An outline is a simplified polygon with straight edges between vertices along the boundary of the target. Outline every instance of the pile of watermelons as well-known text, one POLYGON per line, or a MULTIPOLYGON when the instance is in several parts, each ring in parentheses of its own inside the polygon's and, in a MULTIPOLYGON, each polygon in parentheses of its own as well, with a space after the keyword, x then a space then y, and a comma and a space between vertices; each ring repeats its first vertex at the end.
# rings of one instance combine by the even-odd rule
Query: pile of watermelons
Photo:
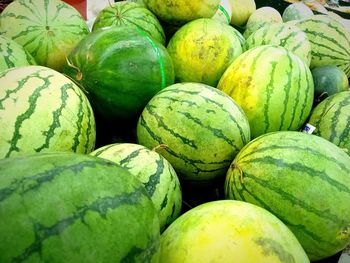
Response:
POLYGON ((100 12, 90 29, 78 11, 60 0, 15 0, 4 9, 0 18, 0 262, 211 262, 298 263, 322 260, 327 263, 350 244, 350 22, 324 9, 322 14, 314 12, 304 3, 291 4, 281 12, 269 6, 257 7, 253 0, 153 0, 113 2, 100 12))

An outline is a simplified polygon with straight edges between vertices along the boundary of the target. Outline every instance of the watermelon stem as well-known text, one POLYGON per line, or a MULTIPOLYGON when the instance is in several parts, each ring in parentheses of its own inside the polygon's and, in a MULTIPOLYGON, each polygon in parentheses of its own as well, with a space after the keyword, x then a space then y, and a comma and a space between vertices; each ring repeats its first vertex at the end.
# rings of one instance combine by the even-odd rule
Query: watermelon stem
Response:
POLYGON ((81 81, 83 77, 83 75, 79 68, 71 63, 67 57, 66 56, 67 65, 72 68, 76 70, 77 72, 76 79, 77 81, 81 81))
POLYGON ((151 150, 157 152, 158 149, 166 149, 169 147, 165 144, 160 144, 156 146, 151 150))
POLYGON ((238 169, 237 170, 239 171, 240 179, 241 184, 244 184, 244 180, 243 171, 239 165, 237 163, 233 162, 230 167, 232 170, 238 169))

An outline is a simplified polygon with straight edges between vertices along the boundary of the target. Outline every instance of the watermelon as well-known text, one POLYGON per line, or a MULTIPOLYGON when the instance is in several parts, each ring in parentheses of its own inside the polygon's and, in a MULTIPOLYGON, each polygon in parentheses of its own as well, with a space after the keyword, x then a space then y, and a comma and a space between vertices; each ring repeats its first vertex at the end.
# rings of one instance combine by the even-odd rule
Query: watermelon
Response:
POLYGON ((260 136, 245 146, 236 157, 227 173, 225 184, 225 198, 241 200, 263 207, 281 219, 293 232, 307 253, 311 261, 317 260, 328 257, 345 248, 350 242, 350 157, 343 151, 335 145, 320 137, 300 132, 285 131, 271 133, 260 136))
POLYGON ((305 263, 310 262, 305 252, 296 238, 290 230, 276 217, 264 209, 248 203, 238 201, 226 200, 205 203, 192 209, 177 219, 161 236, 161 249, 160 262, 174 263, 181 262, 185 263, 200 262, 227 263, 235 262, 254 263, 283 263, 290 262, 305 263))
POLYGON ((40 66, 24 66, 26 67, 13 68, 0 72, 0 128, 1 132, 0 141, 0 159, 2 158, 30 153, 41 152, 64 151, 82 153, 89 153, 94 149, 96 135, 94 115, 89 102, 83 92, 70 80, 60 73, 51 69, 40 66))
POLYGON ((312 107, 314 90, 312 76, 309 68, 300 58, 284 48, 270 45, 264 45, 249 50, 244 53, 235 60, 225 72, 219 82, 218 88, 230 96, 241 106, 248 117, 253 138, 265 133, 282 130, 299 130, 308 117, 312 107))
POLYGON ((229 0, 231 5, 232 11, 231 20, 231 24, 235 26, 244 26, 253 12, 256 11, 256 4, 254 0, 229 0))
POLYGON ((311 17, 312 15, 313 17, 313 12, 307 5, 302 2, 295 2, 297 3, 293 3, 287 6, 282 15, 283 22, 286 22, 294 20, 299 20, 311 17))
POLYGON ((161 144, 166 146, 158 150, 172 165, 182 179, 192 181, 205 181, 224 176, 233 158, 250 139, 250 129, 246 116, 239 106, 228 96, 215 88, 199 83, 179 83, 170 86, 160 92, 150 100, 140 116, 137 126, 137 135, 138 143, 151 149, 161 144))
POLYGON ((310 63, 311 68, 327 65, 335 65, 339 67, 350 77, 350 32, 347 31, 344 26, 332 18, 326 15, 315 15, 311 17, 300 21, 296 25, 306 33, 311 45, 312 54, 311 65, 310 63))
POLYGON ((170 24, 181 25, 193 20, 200 18, 210 18, 214 16, 218 9, 220 5, 220 0, 194 0, 190 1, 184 0, 171 0, 167 1, 159 0, 143 0, 146 7, 150 10, 158 17, 162 20, 170 24))
POLYGON ((204 18, 192 21, 180 28, 170 40, 167 49, 174 63, 175 75, 176 82, 197 82, 209 85, 215 87, 226 69, 242 52, 241 44, 240 40, 237 36, 236 30, 230 26, 211 19, 204 18))
POLYGON ((231 5, 229 0, 221 0, 219 8, 213 17, 215 20, 222 22, 226 24, 230 24, 231 21, 232 11, 231 5))
POLYGON ((91 155, 106 159, 116 163, 127 170, 143 183, 148 194, 152 200, 159 215, 160 229, 163 230, 179 216, 181 211, 182 199, 180 184, 179 180, 175 171, 169 162, 156 152, 148 149, 140 145, 128 143, 121 143, 119 144, 113 144, 104 146, 95 150, 91 155))
POLYGON ((244 36, 247 39, 252 33, 256 31, 260 28, 266 25, 268 25, 276 23, 281 23, 283 22, 282 18, 280 14, 277 10, 272 7, 266 6, 259 8, 253 12, 249 18, 245 27, 244 36))
POLYGON ((87 35, 89 31, 86 23, 84 19, 76 9, 69 5, 59 0, 34 0, 30 1, 24 0, 17 0, 8 5, 1 14, 0 19, 0 33, 12 39, 24 47, 35 59, 38 64, 52 68, 61 72, 64 65, 68 54, 80 40, 87 35))
POLYGON ((315 127, 316 127, 314 134, 322 137, 330 141, 346 151, 350 155, 350 90, 338 93, 337 93, 327 98, 315 107, 310 116, 309 123, 315 127))
POLYGON ((40 153, 23 157, 4 159, 0 161, 0 187, 1 191, 0 208, 0 233, 2 240, 0 244, 0 262, 6 262, 105 262, 158 262, 160 244, 159 223, 157 213, 142 184, 123 168, 111 162, 92 156, 70 153, 40 153))
POLYGON ((36 63, 33 57, 27 52, 23 49, 23 47, 18 44, 14 41, 1 35, 0 36, 0 72, 7 69, 15 67, 18 67, 30 65, 35 65, 36 63))
POLYGON ((327 97, 340 92, 348 90, 349 82, 347 77, 343 70, 342 70, 336 66, 332 65, 327 65, 323 66, 317 67, 311 71, 313 76, 315 92, 315 98, 316 104, 322 100, 327 97))
POLYGON ((120 119, 129 120, 139 115, 149 100, 159 91, 174 82, 174 70, 172 61, 165 47, 153 39, 144 31, 138 28, 128 27, 111 27, 97 30, 88 35, 85 39, 80 42, 68 57, 64 72, 73 79, 86 90, 88 98, 90 99, 93 109, 106 119, 120 119))
POLYGON ((93 31, 100 28, 111 26, 132 26, 140 28, 145 31, 155 40, 165 45, 165 35, 163 29, 158 20, 153 13, 144 7, 135 3, 122 1, 124 2, 117 2, 105 8, 99 13, 94 22, 93 27, 93 31))
POLYGON ((308 65, 310 65, 311 57, 311 46, 309 41, 305 33, 296 26, 289 26, 285 24, 269 24, 262 27, 253 33, 248 38, 245 43, 245 50, 251 49, 251 48, 263 45, 267 45, 269 44, 274 45, 281 46, 292 52, 304 61, 308 65))

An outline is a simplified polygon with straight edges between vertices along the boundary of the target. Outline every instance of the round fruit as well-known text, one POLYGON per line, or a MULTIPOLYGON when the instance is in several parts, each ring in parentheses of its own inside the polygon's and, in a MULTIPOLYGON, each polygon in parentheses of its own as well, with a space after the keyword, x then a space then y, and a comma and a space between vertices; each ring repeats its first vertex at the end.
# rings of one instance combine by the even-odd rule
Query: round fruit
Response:
POLYGON ((197 19, 181 27, 170 40, 167 49, 174 63, 175 75, 176 82, 197 82, 216 87, 220 78, 226 69, 242 52, 240 41, 236 34, 235 30, 230 26, 211 19, 197 19))
POLYGON ((264 45, 249 50, 237 58, 225 72, 219 82, 218 88, 229 95, 241 106, 248 117, 253 138, 265 133, 282 130, 299 130, 308 117, 312 107, 314 90, 312 76, 308 66, 298 57, 284 48, 268 45, 264 45))
POLYGON ((293 20, 299 20, 311 17, 313 14, 312 10, 306 5, 302 2, 297 2, 289 5, 288 6, 284 11, 282 15, 283 22, 287 22, 293 20))
POLYGON ((322 137, 330 141, 338 146, 344 150, 350 155, 350 91, 345 91, 333 95, 327 98, 319 104, 316 107, 311 113, 309 123, 315 127, 316 127, 314 134, 322 137))
POLYGON ((258 46, 271 44, 283 47, 292 52, 304 61, 308 65, 310 65, 311 57, 311 45, 308 39, 306 34, 300 29, 298 27, 284 24, 268 24, 263 26, 249 36, 245 43, 245 49, 247 50, 258 46))
POLYGON ((349 78, 350 76, 350 34, 342 24, 327 15, 315 15, 311 17, 300 21, 296 23, 296 26, 303 30, 306 34, 311 44, 312 57, 310 67, 313 68, 326 65, 335 65, 342 69, 349 78))
POLYGON ((343 70, 342 70, 336 66, 332 65, 325 65, 327 66, 322 66, 315 68, 311 71, 313 76, 315 92, 315 99, 317 103, 322 100, 326 97, 330 96, 339 92, 346 91, 348 90, 349 82, 347 77, 343 70))
POLYGON ((225 263, 237 262, 254 263, 282 263, 291 262, 306 263, 310 262, 302 247, 291 231, 277 218, 266 210, 250 204, 242 202, 229 200, 223 201, 216 201, 203 204, 192 209, 177 219, 161 236, 161 251, 160 262, 176 263, 181 262, 185 263, 200 262, 225 263))
POLYGON ((158 150, 172 165, 177 172, 184 180, 203 181, 223 176, 234 157, 239 151, 250 139, 250 130, 246 116, 239 106, 228 96, 219 90, 203 84, 195 83, 178 83, 170 86, 157 94, 147 105, 141 115, 137 127, 137 137, 139 143, 151 149, 161 144, 167 145, 158 150))
POLYGON ((169 162, 156 152, 148 149, 140 145, 127 143, 117 144, 107 145, 98 149, 91 153, 91 155, 106 159, 118 164, 127 170, 143 183, 148 194, 152 200, 159 215, 161 231, 162 230, 171 223, 180 215, 182 202, 182 195, 179 180, 175 171, 169 162))
POLYGON ((174 72, 172 60, 164 46, 154 40, 144 31, 138 28, 128 27, 111 27, 97 30, 88 35, 85 39, 80 42, 68 57, 66 66, 64 72, 78 83, 86 90, 88 98, 90 99, 93 109, 106 119, 121 119, 128 120, 134 118, 139 115, 146 104, 157 92, 174 82, 174 72))
POLYGON ((247 39, 252 33, 256 31, 260 28, 265 25, 276 23, 282 23, 283 21, 281 16, 279 12, 275 9, 271 7, 265 6, 255 10, 249 18, 246 25, 245 30, 243 36, 247 39))
POLYGON ((18 44, 14 41, 1 35, 0 36, 0 72, 7 69, 15 67, 18 67, 30 65, 35 65, 36 63, 34 59, 29 53, 25 51, 23 47, 18 44))
POLYGON ((2 262, 65 262, 69 263, 78 262, 158 262, 160 244, 159 223, 157 213, 142 184, 123 168, 111 162, 92 156, 69 153, 60 153, 40 154, 42 153, 20 158, 9 158, 0 161, 0 189, 2 189, 0 203, 0 232, 2 241, 0 245, 0 257, 2 262))
POLYGON ((170 24, 184 24, 190 21, 200 18, 210 18, 214 16, 218 9, 220 4, 220 0, 190 0, 192 1, 184 0, 172 0, 164 2, 163 0, 143 0, 146 7, 150 10, 158 17, 162 20, 170 24))
POLYGON ((101 11, 96 18, 93 25, 93 31, 100 28, 111 26, 131 26, 140 28, 145 31, 155 40, 159 42, 164 45, 165 43, 165 35, 163 29, 158 20, 153 13, 144 7, 138 4, 131 2, 124 2, 117 2, 112 5, 108 6, 101 11))
POLYGON ((317 260, 328 257, 344 249, 350 242, 350 157, 341 149, 324 139, 317 136, 299 132, 274 132, 259 137, 245 146, 236 157, 228 171, 225 184, 225 192, 226 198, 241 200, 263 207, 283 221, 293 232, 308 255, 311 261, 317 260))
POLYGON ((87 35, 89 31, 86 23, 84 19, 76 9, 62 1, 56 0, 34 0, 30 1, 24 0, 18 0, 9 4, 1 14, 0 19, 0 34, 12 39, 18 43, 33 56, 38 64, 52 68, 61 72, 66 60, 66 57, 69 53, 79 42, 83 38, 87 35))
POLYGON ((0 141, 0 159, 2 158, 30 153, 40 152, 65 151, 83 153, 88 153, 93 150, 95 143, 95 122, 93 113, 89 103, 83 92, 69 79, 60 73, 49 68, 38 66, 25 66, 27 67, 14 68, 6 70, 0 73, 0 128, 1 132, 0 141))

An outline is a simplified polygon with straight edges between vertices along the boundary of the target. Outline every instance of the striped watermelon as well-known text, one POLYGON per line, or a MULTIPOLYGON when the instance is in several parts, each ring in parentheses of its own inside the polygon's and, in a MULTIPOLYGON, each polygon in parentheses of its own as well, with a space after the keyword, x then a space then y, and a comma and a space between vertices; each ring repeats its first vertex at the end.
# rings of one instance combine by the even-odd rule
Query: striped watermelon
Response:
POLYGON ((149 148, 153 148, 161 144, 167 145, 158 151, 168 160, 183 179, 193 181, 204 181, 223 176, 234 157, 238 152, 250 139, 250 131, 247 119, 240 107, 229 97, 220 91, 207 85, 196 83, 178 83, 168 87, 152 98, 140 116, 137 127, 137 138, 139 143, 149 148))
POLYGON ((344 26, 332 18, 326 15, 315 15, 311 17, 300 21, 296 25, 306 33, 311 44, 312 55, 311 64, 311 68, 327 65, 335 65, 339 67, 350 77, 350 33, 344 27, 344 26))
POLYGON ((299 20, 311 17, 312 15, 313 17, 313 12, 307 5, 302 2, 296 2, 287 6, 282 15, 283 22, 286 22, 294 20, 299 20))
POLYGON ((14 41, 1 35, 0 36, 0 72, 7 69, 11 68, 16 67, 31 65, 35 65, 36 63, 33 57, 27 52, 23 49, 23 47, 18 44, 14 41))
POLYGON ((324 66, 316 67, 311 71, 313 76, 315 92, 315 102, 318 103, 325 98, 339 92, 345 91, 349 90, 348 85, 349 87, 349 82, 347 77, 343 70, 342 70, 336 66, 332 65, 326 65, 324 66))
POLYGON ((267 211, 256 206, 244 202, 228 200, 223 200, 206 203, 196 207, 179 217, 161 236, 161 251, 160 262, 175 263, 181 262, 185 263, 204 262, 227 263, 237 262, 252 263, 306 263, 310 262, 305 252, 296 238, 290 230, 277 218, 267 211))
POLYGON ((87 91, 87 95, 91 102, 93 109, 106 119, 122 119, 127 120, 138 117, 144 107, 151 98, 159 91, 174 82, 174 72, 172 60, 165 47, 153 39, 144 31, 138 28, 128 27, 111 27, 94 31, 81 41, 67 58, 67 63, 64 72, 82 86, 87 91))
POLYGON ((282 18, 280 14, 277 10, 272 7, 266 6, 259 8, 252 13, 247 22, 243 36, 247 39, 252 33, 256 31, 260 28, 266 25, 270 25, 276 23, 281 23, 283 22, 282 18))
POLYGON ((165 46, 165 35, 163 29, 158 20, 153 13, 144 7, 135 3, 122 1, 124 2, 117 2, 105 8, 99 13, 94 22, 92 31, 100 28, 110 26, 132 26, 140 28, 145 31, 155 40, 156 40, 165 46))
POLYGON ((0 159, 6 157, 18 155, 24 155, 28 153, 58 151, 66 151, 82 153, 88 153, 92 151, 94 147, 96 134, 95 129, 95 122, 93 113, 89 103, 83 92, 70 80, 61 74, 51 69, 40 66, 26 66, 24 67, 8 69, 0 73, 0 129, 1 133, 0 140, 0 159))
POLYGON ((127 143, 107 145, 96 150, 90 154, 116 163, 124 168, 141 181, 145 187, 148 194, 151 198, 159 215, 160 225, 160 229, 164 230, 166 226, 173 222, 181 213, 182 197, 180 183, 175 171, 169 162, 156 152, 148 149, 140 145, 127 143))
POLYGON ((265 133, 282 130, 299 130, 309 115, 312 107, 314 90, 312 76, 308 66, 298 57, 284 48, 270 45, 264 45, 249 50, 237 58, 225 72, 219 82, 218 88, 232 97, 244 110, 249 120, 253 139, 265 133))
POLYGON ((237 36, 236 30, 230 26, 211 19, 204 18, 192 21, 180 28, 170 40, 167 49, 174 63, 175 75, 176 82, 198 82, 212 86, 216 86, 220 78, 226 69, 242 52, 240 40, 237 36))
POLYGON ((150 10, 158 17, 162 20, 170 24, 181 25, 193 20, 200 18, 210 18, 214 16, 218 9, 220 5, 220 0, 190 0, 192 1, 184 0, 171 0, 167 1, 159 0, 143 0, 146 7, 150 10))
POLYGON ((127 171, 111 162, 92 156, 69 153, 53 153, 49 154, 37 154, 25 157, 4 159, 0 161, 0 197, 0 233, 2 241, 0 245, 0 262, 63 262, 67 263, 86 262, 158 262, 160 242, 159 223, 156 211, 142 184, 127 171))
POLYGON ((311 113, 309 123, 315 127, 316 127, 314 134, 322 137, 330 141, 346 151, 350 156, 350 91, 345 91, 333 95, 327 98, 319 104, 316 107, 311 113))
POLYGON ((245 49, 247 50, 257 46, 266 45, 270 44, 273 45, 281 46, 292 52, 296 55, 300 57, 307 65, 310 65, 311 57, 311 45, 306 35, 302 30, 295 26, 290 26, 282 23, 280 24, 269 24, 262 27, 253 33, 248 38, 245 43, 245 49))
POLYGON ((227 198, 240 200, 255 204, 269 210, 285 223, 294 233, 312 261, 328 257, 340 251, 350 243, 350 157, 343 151, 335 145, 320 137, 304 133, 287 131, 266 134, 257 138, 244 147, 236 157, 227 173, 225 185, 225 194, 227 198))
POLYGON ((62 1, 56 0, 17 0, 8 5, 2 13, 0 17, 0 33, 12 39, 24 47, 35 59, 38 64, 52 68, 61 71, 66 60, 68 54, 80 40, 88 34, 88 28, 84 19, 77 10, 62 1))

